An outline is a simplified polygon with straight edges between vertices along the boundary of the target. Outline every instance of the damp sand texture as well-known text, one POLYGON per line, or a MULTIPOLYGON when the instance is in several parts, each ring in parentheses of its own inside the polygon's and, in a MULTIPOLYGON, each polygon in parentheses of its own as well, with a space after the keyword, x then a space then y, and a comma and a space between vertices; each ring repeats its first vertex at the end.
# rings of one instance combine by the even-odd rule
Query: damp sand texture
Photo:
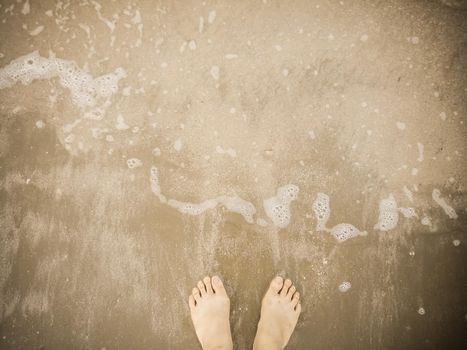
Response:
POLYGON ((467 201, 466 188, 467 160, 467 2, 463 0, 314 1, 242 0, 236 1, 8 0, 0 2, 0 349, 196 349, 197 339, 189 317, 188 296, 197 281, 207 275, 220 275, 231 300, 231 325, 235 348, 248 349, 252 344, 262 296, 274 274, 292 278, 302 298, 302 312, 289 349, 465 349, 467 342, 467 201))

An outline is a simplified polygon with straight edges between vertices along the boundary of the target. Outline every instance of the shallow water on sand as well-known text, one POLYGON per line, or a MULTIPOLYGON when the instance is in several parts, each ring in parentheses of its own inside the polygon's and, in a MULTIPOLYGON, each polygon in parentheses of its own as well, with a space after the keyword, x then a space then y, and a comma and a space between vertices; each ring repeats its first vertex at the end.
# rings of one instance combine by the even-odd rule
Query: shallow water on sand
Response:
POLYGON ((225 283, 232 303, 231 326, 237 349, 246 349, 252 344, 261 298, 271 278, 277 273, 292 278, 301 294, 303 309, 290 349, 416 349, 463 348, 467 340, 466 169, 467 22, 465 1, 406 2, 393 0, 378 4, 370 1, 243 1, 227 2, 195 1, 7 1, 0 3, 0 173, 1 181, 0 260, 0 348, 5 349, 187 349, 197 342, 188 311, 187 297, 197 280, 209 274, 219 274, 225 283))

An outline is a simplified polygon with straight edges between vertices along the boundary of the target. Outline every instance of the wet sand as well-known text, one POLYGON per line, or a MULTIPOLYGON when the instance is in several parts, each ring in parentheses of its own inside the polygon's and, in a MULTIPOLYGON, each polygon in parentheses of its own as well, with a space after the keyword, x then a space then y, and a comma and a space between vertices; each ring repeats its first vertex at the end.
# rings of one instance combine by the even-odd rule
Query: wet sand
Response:
POLYGON ((467 230, 466 162, 467 84, 467 3, 463 1, 215 1, 1 1, 0 12, 0 349, 190 349, 197 343, 186 298, 197 281, 206 275, 220 275, 232 300, 231 325, 236 349, 248 349, 252 344, 263 294, 275 273, 293 279, 302 297, 302 312, 289 349, 465 349, 467 342, 467 230), (321 192, 329 197, 329 218, 321 227, 313 205, 321 192), (339 242, 331 232, 343 222, 361 232, 339 242), (298 194, 285 201, 277 190, 286 185, 298 188, 298 194), (380 209, 382 199, 394 198, 394 209, 380 209))

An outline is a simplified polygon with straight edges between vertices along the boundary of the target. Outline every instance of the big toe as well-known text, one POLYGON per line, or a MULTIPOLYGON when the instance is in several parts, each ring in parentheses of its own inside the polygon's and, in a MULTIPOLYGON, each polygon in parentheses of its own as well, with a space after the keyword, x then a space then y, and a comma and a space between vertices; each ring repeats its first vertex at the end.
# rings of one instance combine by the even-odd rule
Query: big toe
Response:
POLYGON ((227 296, 224 286, 221 280, 218 276, 213 276, 212 279, 212 287, 214 291, 217 295, 223 295, 227 296))
POLYGON ((278 276, 277 276, 271 281, 267 294, 273 295, 277 295, 282 288, 284 282, 282 277, 278 276))

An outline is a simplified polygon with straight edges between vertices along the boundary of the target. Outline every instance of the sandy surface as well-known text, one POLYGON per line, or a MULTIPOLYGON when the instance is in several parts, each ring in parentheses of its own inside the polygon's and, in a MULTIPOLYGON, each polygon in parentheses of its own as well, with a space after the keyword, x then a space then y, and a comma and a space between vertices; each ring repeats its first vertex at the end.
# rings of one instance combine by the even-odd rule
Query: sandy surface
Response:
POLYGON ((197 348, 186 299, 197 280, 208 274, 220 274, 232 300, 231 326, 237 349, 248 349, 253 340, 262 295, 275 273, 292 278, 301 294, 303 311, 289 349, 465 349, 467 342, 467 230, 466 162, 467 84, 467 1, 271 1, 7 1, 0 2, 0 349, 180 349, 197 348), (320 195, 329 197, 328 220, 320 221, 313 207, 320 195), (338 231, 343 223, 351 224, 354 231, 338 231))

